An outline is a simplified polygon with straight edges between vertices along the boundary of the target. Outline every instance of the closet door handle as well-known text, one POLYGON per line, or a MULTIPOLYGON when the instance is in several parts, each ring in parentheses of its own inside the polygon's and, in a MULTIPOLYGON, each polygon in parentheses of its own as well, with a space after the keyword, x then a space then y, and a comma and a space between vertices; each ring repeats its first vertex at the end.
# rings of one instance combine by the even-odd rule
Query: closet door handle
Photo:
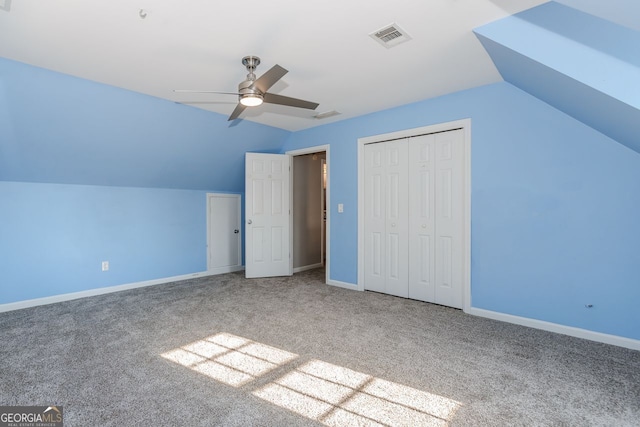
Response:
POLYGON ((236 228, 234 231, 234 234, 238 234, 239 232, 238 228, 237 230, 236 228))

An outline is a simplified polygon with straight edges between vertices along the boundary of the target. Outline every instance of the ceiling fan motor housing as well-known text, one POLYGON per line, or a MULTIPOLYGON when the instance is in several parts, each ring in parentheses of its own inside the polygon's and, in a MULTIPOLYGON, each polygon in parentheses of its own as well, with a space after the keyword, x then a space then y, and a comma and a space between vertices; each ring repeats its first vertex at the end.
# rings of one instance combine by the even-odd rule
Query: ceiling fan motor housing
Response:
POLYGON ((243 105, 250 106, 260 105, 263 102, 264 98, 263 94, 256 88, 252 87, 254 80, 245 80, 238 85, 239 100, 243 105), (253 98, 254 102, 249 101, 248 102, 248 98, 253 98), (257 102, 254 101, 260 100, 257 102))

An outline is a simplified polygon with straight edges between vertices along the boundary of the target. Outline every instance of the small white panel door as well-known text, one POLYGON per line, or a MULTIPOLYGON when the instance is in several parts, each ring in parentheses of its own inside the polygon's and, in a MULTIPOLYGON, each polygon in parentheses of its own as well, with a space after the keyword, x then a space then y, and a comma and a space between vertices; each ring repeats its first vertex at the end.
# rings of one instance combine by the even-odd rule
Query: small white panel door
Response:
POLYGON ((241 226, 241 200, 240 195, 234 194, 207 194, 208 248, 208 271, 226 272, 230 271, 241 266, 241 236, 240 232, 241 226))
POLYGON ((245 162, 245 216, 246 222, 245 237, 245 274, 247 278, 282 276, 292 276, 292 264, 289 233, 290 229, 290 156, 286 155, 255 153, 246 153, 245 162))
POLYGON ((436 168, 435 181, 435 220, 436 224, 435 243, 435 261, 436 265, 435 286, 435 303, 462 309, 463 300, 464 258, 464 134, 461 130, 440 133, 435 135, 435 164, 436 168))
POLYGON ((409 141, 409 278, 409 298, 430 302, 435 302, 435 223, 434 214, 435 196, 434 192, 435 184, 434 174, 435 164, 434 154, 435 146, 435 134, 412 137, 409 141))

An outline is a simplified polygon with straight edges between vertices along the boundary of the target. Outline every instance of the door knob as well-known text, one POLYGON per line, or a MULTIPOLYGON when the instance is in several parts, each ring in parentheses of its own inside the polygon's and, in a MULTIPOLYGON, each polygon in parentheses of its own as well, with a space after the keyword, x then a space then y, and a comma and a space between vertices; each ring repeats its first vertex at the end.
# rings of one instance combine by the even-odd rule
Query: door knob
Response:
POLYGON ((236 228, 234 231, 234 234, 238 234, 239 232, 238 228, 237 230, 236 228))
POLYGON ((247 222, 248 224, 252 224, 252 220, 249 219, 247 222))

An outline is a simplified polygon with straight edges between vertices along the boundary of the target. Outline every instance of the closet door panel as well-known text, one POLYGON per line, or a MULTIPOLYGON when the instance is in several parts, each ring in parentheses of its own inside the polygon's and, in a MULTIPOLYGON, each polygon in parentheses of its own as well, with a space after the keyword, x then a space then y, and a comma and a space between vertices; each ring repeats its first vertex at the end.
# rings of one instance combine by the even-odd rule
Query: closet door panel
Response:
POLYGON ((462 309, 466 257, 469 251, 465 247, 465 160, 466 152, 463 129, 365 145, 364 196, 364 273, 365 289, 444 305, 462 309))
POLYGON ((435 250, 435 221, 434 217, 435 195, 434 160, 435 140, 435 135, 425 135, 409 139, 409 298, 430 302, 435 302, 435 250))
POLYGON ((408 162, 408 141, 404 139, 395 141, 384 142, 386 166, 386 222, 385 226, 386 234, 386 262, 387 272, 385 292, 389 294, 408 298, 408 172, 407 168, 408 162))
POLYGON ((365 161, 364 192, 365 207, 364 211, 365 223, 364 250, 365 254, 364 265, 364 271, 365 289, 380 292, 385 292, 386 272, 386 223, 385 184, 386 180, 385 171, 385 155, 384 144, 370 144, 364 146, 365 161))
POLYGON ((435 135, 435 225, 435 262, 436 266, 435 283, 435 302, 441 304, 462 309, 463 267, 464 195, 463 181, 464 175, 464 167, 463 134, 462 130, 456 130, 435 135))

